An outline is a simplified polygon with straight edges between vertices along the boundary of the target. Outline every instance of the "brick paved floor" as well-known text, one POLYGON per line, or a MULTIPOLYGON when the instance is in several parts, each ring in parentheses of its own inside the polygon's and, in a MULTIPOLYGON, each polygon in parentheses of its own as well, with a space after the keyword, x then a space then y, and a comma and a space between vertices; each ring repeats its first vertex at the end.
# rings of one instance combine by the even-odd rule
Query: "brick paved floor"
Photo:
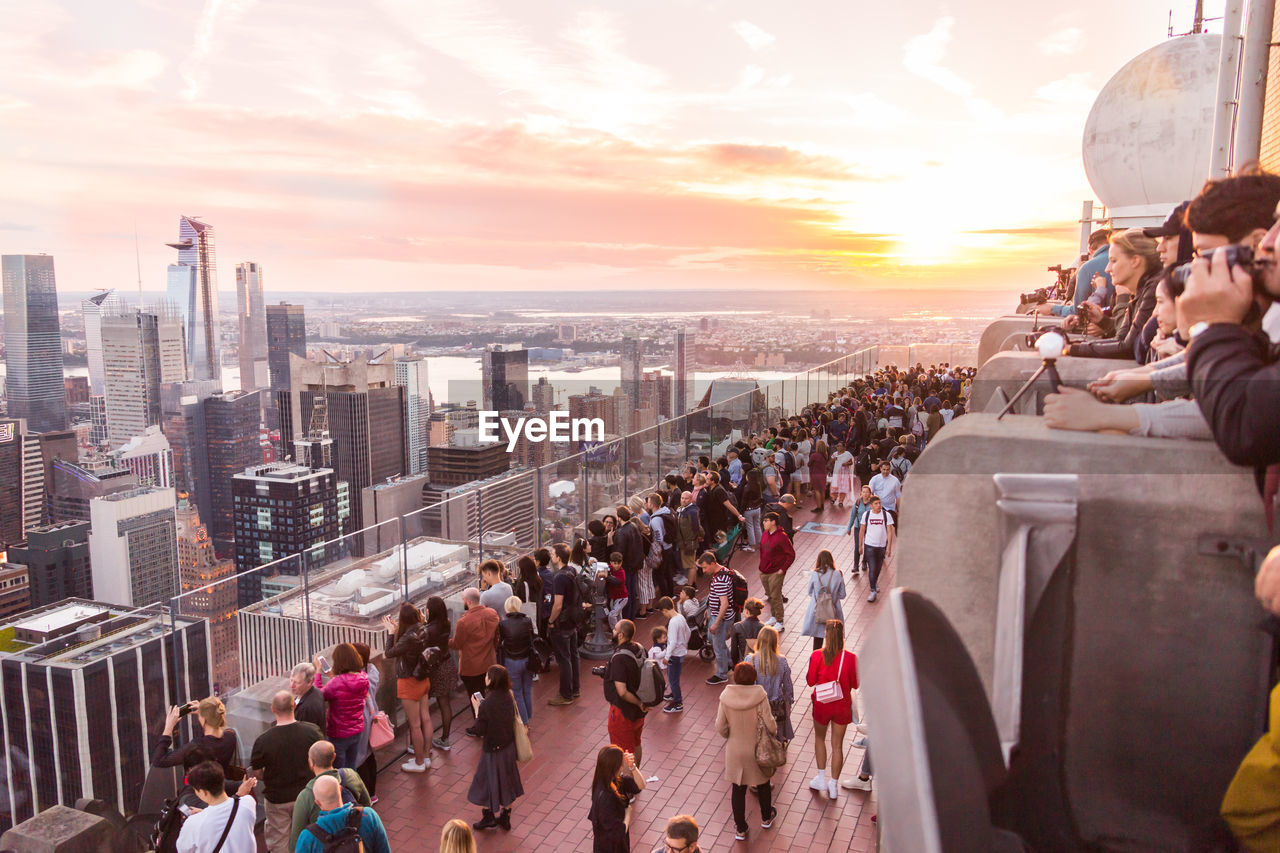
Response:
MULTIPOLYGON (((714 729, 719 690, 703 683, 714 667, 690 655, 684 670, 685 712, 678 715, 651 712, 644 733, 643 773, 656 777, 636 801, 631 833, 633 851, 649 851, 660 845, 666 818, 677 813, 694 814, 703 830, 703 850, 867 851, 874 848, 874 794, 842 789, 835 802, 807 787, 815 771, 810 691, 803 682, 813 640, 798 633, 807 604, 807 576, 819 550, 830 549, 851 590, 845 604, 848 648, 859 654, 866 629, 882 604, 868 604, 866 575, 850 584, 854 545, 852 537, 797 533, 797 562, 788 575, 785 590, 789 599, 781 645, 797 680, 792 718, 796 734, 789 751, 789 762, 773 778, 774 803, 780 814, 772 829, 759 828, 758 804, 748 795, 749 842, 735 842, 728 786, 723 777, 723 740, 714 729)), ((556 709, 545 704, 557 691, 555 671, 535 682, 531 733, 535 758, 520 768, 526 795, 514 805, 511 833, 495 830, 477 833, 479 851, 590 850, 589 789, 596 751, 607 743, 606 708, 599 680, 588 671, 597 662, 582 660, 582 698, 572 706, 556 709)), ((405 774, 384 754, 389 767, 379 774, 377 811, 386 823, 394 851, 437 850, 442 824, 454 817, 477 821, 480 810, 465 799, 478 760, 479 742, 462 734, 470 717, 456 717, 451 752, 432 751, 432 767, 426 774, 405 774)), ((755 553, 736 553, 732 564, 749 578, 752 595, 762 596, 755 553)), ((849 511, 829 508, 820 518, 807 509, 797 512, 796 528, 813 519, 843 525, 849 511)), ((846 776, 856 770, 863 753, 850 745, 856 735, 851 728, 846 740, 846 776)), ((882 591, 892 586, 895 566, 889 565, 880 584, 882 591)), ((644 622, 639 636, 646 639, 658 616, 644 622)))

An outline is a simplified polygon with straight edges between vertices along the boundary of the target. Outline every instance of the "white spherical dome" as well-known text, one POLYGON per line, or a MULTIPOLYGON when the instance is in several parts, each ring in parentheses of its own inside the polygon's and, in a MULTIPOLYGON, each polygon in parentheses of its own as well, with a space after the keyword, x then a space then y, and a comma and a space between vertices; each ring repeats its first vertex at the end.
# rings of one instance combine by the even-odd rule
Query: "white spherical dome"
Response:
POLYGON ((1083 139, 1083 159, 1087 177, 1098 199, 1111 210, 1156 206, 1164 212, 1198 193, 1209 173, 1221 35, 1201 34, 1170 39, 1136 57, 1117 72, 1101 90, 1087 118, 1083 139))

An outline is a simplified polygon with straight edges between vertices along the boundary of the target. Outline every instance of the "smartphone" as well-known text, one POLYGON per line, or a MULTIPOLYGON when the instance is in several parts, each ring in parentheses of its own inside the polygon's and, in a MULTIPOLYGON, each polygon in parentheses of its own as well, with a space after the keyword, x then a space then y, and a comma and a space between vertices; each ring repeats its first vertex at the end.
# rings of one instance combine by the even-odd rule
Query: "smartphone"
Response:
POLYGON ((471 699, 473 703, 478 704, 482 702, 483 697, 480 692, 476 692, 472 694, 471 699))
POLYGON ((187 703, 182 703, 179 707, 179 717, 181 718, 186 716, 193 712, 194 709, 188 701, 187 703))
POLYGON ((322 671, 326 673, 330 672, 332 668, 331 664, 327 658, 323 656, 319 656, 319 660, 322 671))

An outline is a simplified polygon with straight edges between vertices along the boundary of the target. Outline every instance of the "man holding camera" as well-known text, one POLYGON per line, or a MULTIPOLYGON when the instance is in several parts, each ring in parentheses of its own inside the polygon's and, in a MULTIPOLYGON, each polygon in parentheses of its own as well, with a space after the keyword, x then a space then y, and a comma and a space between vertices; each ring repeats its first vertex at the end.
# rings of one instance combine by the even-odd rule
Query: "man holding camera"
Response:
POLYGON ((1216 248, 1211 258, 1201 257, 1193 261, 1184 293, 1177 300, 1180 331, 1188 338, 1187 364, 1195 397, 1223 453, 1234 463, 1262 467, 1280 462, 1280 352, 1261 331, 1261 317, 1280 297, 1280 275, 1276 262, 1277 242, 1280 238, 1279 218, 1260 240, 1252 272, 1239 265, 1228 268, 1226 248, 1216 248))
POLYGON ((635 625, 631 620, 623 619, 615 626, 614 635, 616 650, 607 665, 593 668, 593 673, 604 677, 604 696, 610 705, 607 727, 611 743, 626 752, 633 753, 636 766, 640 765, 642 757, 641 737, 648 709, 642 703, 638 695, 641 677, 641 662, 647 657, 644 648, 634 641, 635 625))

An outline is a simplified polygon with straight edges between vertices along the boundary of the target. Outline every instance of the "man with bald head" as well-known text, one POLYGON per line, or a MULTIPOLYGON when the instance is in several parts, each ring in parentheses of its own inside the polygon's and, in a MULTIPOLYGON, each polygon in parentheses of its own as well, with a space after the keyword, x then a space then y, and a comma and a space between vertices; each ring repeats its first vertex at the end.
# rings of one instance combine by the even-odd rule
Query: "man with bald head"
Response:
POLYGON ((340 800, 369 808, 372 803, 366 788, 356 771, 350 768, 334 769, 336 753, 333 743, 322 739, 311 745, 307 752, 307 761, 313 777, 299 793, 294 805, 289 850, 298 850, 298 841, 304 829, 318 818, 321 810, 314 792, 315 784, 325 778, 333 779, 338 786, 340 800))
POLYGON ((263 782, 266 807, 265 840, 269 853, 288 853, 293 849, 289 843, 295 801, 313 774, 308 764, 308 751, 313 744, 323 740, 323 734, 313 723, 296 720, 293 693, 283 689, 273 696, 271 706, 276 724, 258 737, 253 746, 250 763, 256 777, 263 782))
POLYGON ((326 841, 335 836, 354 833, 360 836, 365 853, 390 853, 390 846, 384 825, 373 808, 343 802, 342 787, 336 777, 323 776, 316 779, 313 786, 314 797, 319 809, 317 817, 302 830, 295 849, 300 853, 322 853, 326 841))
MULTIPOLYGON (((481 596, 477 589, 470 587, 463 591, 461 596, 465 612, 456 622, 453 636, 449 641, 449 647, 459 651, 459 672, 463 683, 469 695, 477 692, 484 693, 485 676, 489 667, 497 664, 495 640, 499 622, 498 612, 481 604, 481 596)), ((479 736, 474 725, 466 730, 468 735, 479 736)))

